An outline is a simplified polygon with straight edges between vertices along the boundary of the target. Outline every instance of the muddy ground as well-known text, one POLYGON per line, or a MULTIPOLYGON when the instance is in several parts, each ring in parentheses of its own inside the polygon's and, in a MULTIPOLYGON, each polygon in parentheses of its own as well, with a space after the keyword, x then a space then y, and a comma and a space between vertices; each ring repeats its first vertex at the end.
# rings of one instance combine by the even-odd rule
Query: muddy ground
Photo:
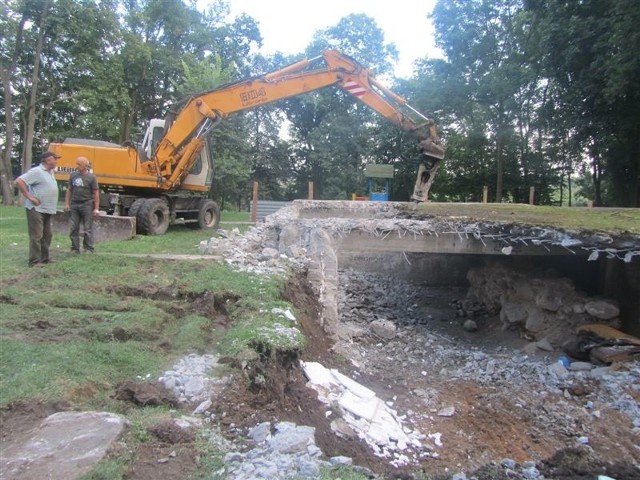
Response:
MULTIPOLYGON (((421 478, 444 479, 461 470, 482 480, 508 478, 498 463, 507 457, 520 463, 532 459, 547 479, 594 479, 605 474, 618 480, 640 478, 640 438, 633 433, 629 418, 614 409, 602 408, 597 422, 579 407, 592 387, 588 384, 559 398, 546 397, 545 402, 538 402, 533 392, 498 387, 455 378, 434 368, 428 375, 393 352, 414 352, 426 332, 446 344, 481 349, 499 344, 518 349, 524 342, 517 334, 500 330, 498 320, 486 320, 478 332, 464 332, 451 301, 464 295, 462 290, 442 290, 441 295, 428 306, 430 313, 440 316, 438 322, 401 331, 390 343, 369 335, 360 336, 353 358, 334 352, 332 341, 318 324, 319 305, 314 291, 302 275, 289 282, 284 298, 297 307, 299 324, 309 342, 303 352, 287 352, 274 355, 268 362, 254 366, 252 371, 263 373, 268 380, 265 386, 256 389, 241 375, 213 400, 213 409, 223 434, 236 441, 243 439, 247 428, 266 421, 288 421, 316 427, 316 443, 327 456, 341 455, 353 458, 353 462, 384 478, 421 478), (425 432, 441 432, 445 447, 438 450, 438 458, 426 458, 417 466, 397 468, 373 454, 369 447, 357 439, 337 437, 331 430, 325 407, 318 402, 315 391, 308 388, 298 360, 317 361, 328 367, 336 368, 372 389, 385 401, 392 401, 399 412, 413 412, 412 427, 425 432), (437 391, 439 404, 454 406, 456 414, 451 417, 438 417, 416 391, 437 391), (567 404, 566 415, 575 415, 571 420, 555 421, 557 412, 547 405, 567 404), (590 440, 588 446, 575 445, 576 435, 587 435, 590 440), (360 354, 364 349, 370 353, 366 359, 360 354)), ((188 479, 195 469, 199 460, 194 438, 168 424, 156 426, 151 432, 152 438, 134 452, 125 452, 127 445, 120 445, 114 455, 131 455, 135 460, 125 478, 140 480, 188 479)), ((27 431, 51 413, 71 408, 63 404, 20 403, 1 413, 3 440, 27 431)))

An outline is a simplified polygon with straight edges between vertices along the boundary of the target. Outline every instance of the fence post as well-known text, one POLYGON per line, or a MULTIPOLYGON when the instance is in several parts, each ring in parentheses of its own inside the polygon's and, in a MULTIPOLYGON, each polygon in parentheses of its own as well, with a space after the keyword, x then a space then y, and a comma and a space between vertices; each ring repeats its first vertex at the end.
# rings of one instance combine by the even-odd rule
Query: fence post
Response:
POLYGON ((258 222, 257 221, 257 208, 258 198, 259 184, 257 181, 253 181, 252 203, 252 210, 251 221, 254 223, 258 222))
POLYGON ((309 181, 308 184, 308 200, 313 200, 314 196, 314 186, 313 181, 309 181))
POLYGON ((529 203, 530 205, 534 205, 535 188, 534 186, 530 186, 529 193, 529 203))
POLYGON ((488 186, 483 186, 483 203, 488 203, 488 186))

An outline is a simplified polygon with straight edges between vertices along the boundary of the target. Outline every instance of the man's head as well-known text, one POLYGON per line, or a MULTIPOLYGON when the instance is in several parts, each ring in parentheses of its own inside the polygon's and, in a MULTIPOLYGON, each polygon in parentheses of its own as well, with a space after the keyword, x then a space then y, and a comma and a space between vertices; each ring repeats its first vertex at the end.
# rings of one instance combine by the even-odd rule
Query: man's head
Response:
POLYGON ((89 171, 90 167, 90 162, 88 158, 81 156, 80 156, 76 159, 76 163, 78 171, 83 172, 83 173, 89 171))
POLYGON ((50 151, 46 151, 41 154, 41 163, 47 170, 51 170, 55 168, 57 164, 57 161, 61 156, 50 151))

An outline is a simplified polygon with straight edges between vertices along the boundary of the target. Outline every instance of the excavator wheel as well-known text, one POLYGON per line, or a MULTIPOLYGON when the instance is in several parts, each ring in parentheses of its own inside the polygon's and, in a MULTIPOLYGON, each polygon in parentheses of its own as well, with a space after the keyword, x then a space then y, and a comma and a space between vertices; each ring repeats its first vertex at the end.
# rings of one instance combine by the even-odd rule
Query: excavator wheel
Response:
POLYGON ((218 227, 220 219, 220 209, 216 202, 210 199, 203 199, 199 202, 198 209, 198 221, 190 224, 193 228, 208 229, 214 229, 218 227))
POLYGON ((170 221, 170 213, 168 205, 161 198, 151 198, 145 200, 138 211, 136 216, 137 232, 149 235, 162 235, 167 231, 170 221))
POLYGON ((136 217, 136 233, 141 233, 140 228, 137 217, 139 211, 142 206, 146 200, 146 199, 142 198, 138 198, 132 203, 128 210, 128 216, 132 217, 136 217))

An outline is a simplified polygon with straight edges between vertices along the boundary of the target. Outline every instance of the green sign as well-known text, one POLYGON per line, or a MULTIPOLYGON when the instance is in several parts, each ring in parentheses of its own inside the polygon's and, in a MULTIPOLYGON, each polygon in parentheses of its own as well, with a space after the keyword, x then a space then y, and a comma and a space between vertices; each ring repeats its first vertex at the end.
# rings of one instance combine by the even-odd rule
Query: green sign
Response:
POLYGON ((373 164, 367 164, 365 167, 365 177, 370 178, 394 178, 394 169, 393 165, 373 164))

